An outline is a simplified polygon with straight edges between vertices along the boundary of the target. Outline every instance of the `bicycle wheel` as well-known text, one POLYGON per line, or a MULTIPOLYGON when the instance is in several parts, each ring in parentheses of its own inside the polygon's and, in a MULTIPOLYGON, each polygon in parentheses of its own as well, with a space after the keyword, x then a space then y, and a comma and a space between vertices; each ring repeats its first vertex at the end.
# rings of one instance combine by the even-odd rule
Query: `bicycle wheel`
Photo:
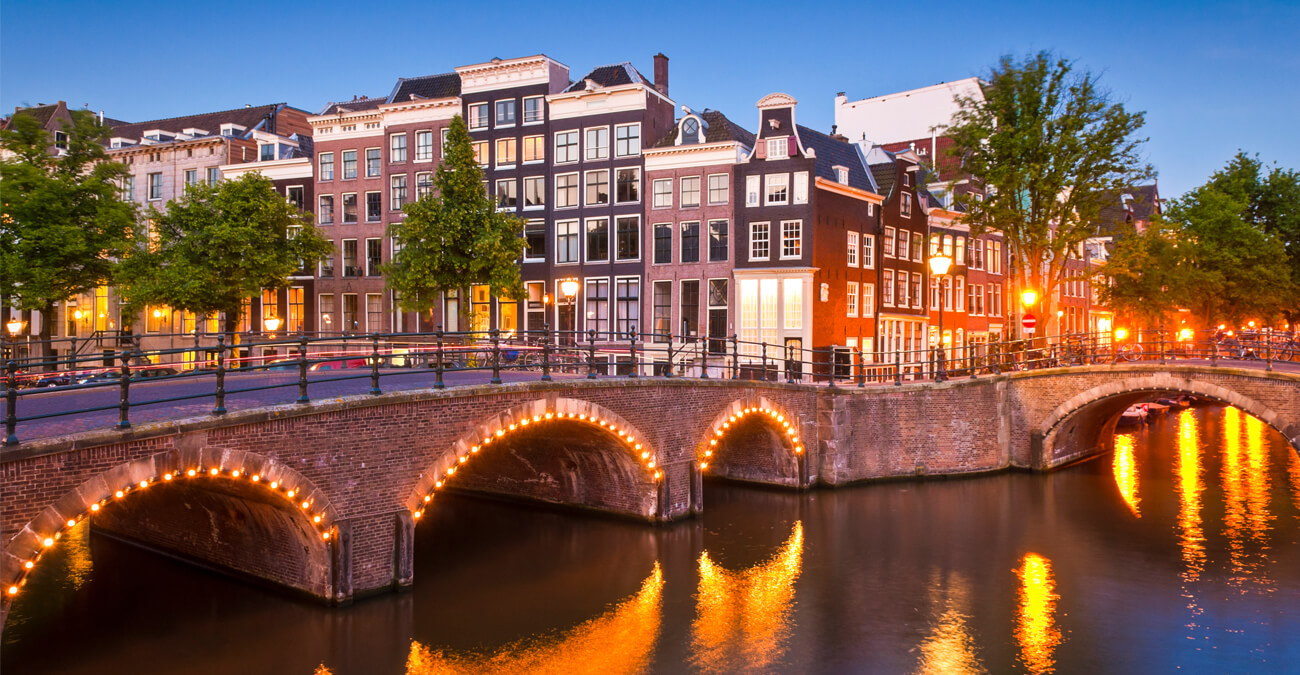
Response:
POLYGON ((1119 351, 1121 358, 1127 361, 1136 361, 1142 358, 1143 349, 1140 343, 1128 343, 1120 346, 1119 351))

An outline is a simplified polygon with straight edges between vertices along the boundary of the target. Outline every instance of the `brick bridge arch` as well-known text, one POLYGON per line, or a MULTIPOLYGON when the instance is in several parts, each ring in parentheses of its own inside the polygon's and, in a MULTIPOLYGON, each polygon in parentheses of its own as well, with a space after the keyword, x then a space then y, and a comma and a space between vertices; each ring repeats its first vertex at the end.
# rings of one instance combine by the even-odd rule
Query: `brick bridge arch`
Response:
MULTIPOLYGON (((212 448, 185 450, 174 448, 109 467, 61 495, 22 526, 5 544, 0 576, 6 601, 22 593, 29 575, 38 568, 45 553, 69 530, 95 515, 96 526, 126 537, 148 541, 150 524, 138 522, 176 504, 177 500, 231 500, 242 503, 243 523, 211 526, 225 536, 237 529, 250 529, 250 536, 286 540, 292 545, 276 546, 284 541, 267 542, 268 548, 279 548, 274 560, 233 559, 226 561, 232 571, 323 597, 332 597, 335 586, 332 549, 336 536, 337 512, 328 495, 304 475, 272 457, 249 451, 224 451, 212 448), (283 551, 300 547, 302 555, 285 557, 283 551)), ((162 518, 172 527, 184 519, 162 518)), ((183 556, 187 553, 173 541, 172 549, 183 556)), ((5 616, 11 603, 4 603, 5 616)))
POLYGON ((809 485, 807 457, 804 445, 808 437, 798 416, 777 400, 751 392, 745 397, 730 401, 708 424, 695 449, 695 461, 700 473, 735 480, 801 488, 809 485), (740 463, 735 455, 744 453, 745 457, 740 463))
MULTIPOLYGON (((482 418, 471 429, 440 452, 426 465, 405 505, 417 521, 441 489, 457 486, 457 471, 475 466, 478 457, 498 448, 529 432, 563 423, 581 425, 594 430, 612 447, 637 463, 642 473, 630 488, 642 494, 640 501, 643 507, 652 505, 652 510, 609 509, 629 515, 649 519, 663 519, 664 508, 659 487, 663 474, 660 464, 664 459, 650 437, 625 418, 604 405, 576 398, 555 397, 538 399, 516 404, 504 410, 482 418)), ((583 476, 588 481, 595 476, 583 476)))

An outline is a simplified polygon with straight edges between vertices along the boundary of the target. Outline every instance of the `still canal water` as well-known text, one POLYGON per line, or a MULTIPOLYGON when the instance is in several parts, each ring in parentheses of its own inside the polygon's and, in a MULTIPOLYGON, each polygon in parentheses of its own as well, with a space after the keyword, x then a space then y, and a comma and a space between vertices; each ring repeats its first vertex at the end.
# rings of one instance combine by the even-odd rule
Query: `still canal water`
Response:
POLYGON ((695 521, 662 528, 450 496, 417 529, 415 590, 331 610, 261 591, 80 530, 40 569, 8 619, 0 661, 4 673, 310 673, 321 663, 336 675, 453 672, 707 672, 1051 672, 1065 673, 1296 672, 1300 667, 1300 461, 1278 433, 1234 409, 1211 407, 1176 411, 1116 440, 1115 453, 1047 475, 1005 474, 965 480, 890 483, 798 494, 707 483, 705 516, 695 521))

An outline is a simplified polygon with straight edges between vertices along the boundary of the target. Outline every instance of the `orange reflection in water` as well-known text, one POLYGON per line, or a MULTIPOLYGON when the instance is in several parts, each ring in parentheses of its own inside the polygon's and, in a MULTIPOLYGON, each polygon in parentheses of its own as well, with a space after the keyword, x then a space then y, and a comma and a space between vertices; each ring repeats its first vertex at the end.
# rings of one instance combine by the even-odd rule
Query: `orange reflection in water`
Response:
POLYGON ((955 575, 946 584, 937 578, 932 580, 929 591, 931 603, 942 610, 932 630, 919 647, 921 654, 915 674, 964 673, 983 673, 987 671, 978 658, 973 632, 969 625, 970 591, 969 583, 961 575, 955 575))
POLYGON ((1297 520, 1300 520, 1300 453, 1291 450, 1288 454, 1288 473, 1291 485, 1292 499, 1295 506, 1297 520))
POLYGON ((1180 545, 1186 568, 1182 578, 1191 583, 1199 578, 1205 564, 1205 538, 1202 526, 1201 495, 1205 488, 1202 477, 1198 422, 1195 412, 1189 409, 1181 412, 1178 419, 1177 456, 1176 472, 1178 481, 1180 545))
POLYGON ((572 674, 589 673, 596 675, 643 672, 650 667, 662 622, 661 606, 664 581, 660 565, 656 563, 653 573, 644 580, 639 592, 599 617, 588 621, 557 637, 523 641, 505 646, 491 654, 455 654, 440 650, 433 650, 413 640, 407 663, 407 675, 536 673, 572 674))
POLYGON ((1055 584, 1050 561, 1046 558, 1034 553, 1027 553, 1016 573, 1020 580, 1020 600, 1015 635, 1020 647, 1019 660, 1029 673, 1052 673, 1055 667, 1054 652, 1063 640, 1062 634, 1055 621, 1056 602, 1060 598, 1055 592, 1055 584))
POLYGON ((1138 471, 1134 457, 1134 436, 1130 434, 1120 434, 1115 437, 1112 469, 1115 481, 1121 495, 1125 502, 1136 517, 1141 517, 1139 506, 1140 500, 1138 494, 1138 471))
POLYGON ((1262 422, 1232 407, 1224 409, 1224 452, 1221 478, 1224 494, 1224 531, 1228 546, 1232 585, 1239 587, 1249 584, 1267 589, 1273 584, 1266 572, 1269 531, 1273 517, 1269 509, 1271 487, 1269 476, 1269 457, 1264 440, 1266 429, 1262 422), (1243 436, 1247 442, 1244 452, 1241 443, 1243 436))
POLYGON ((699 583, 697 599, 697 616, 692 626, 692 662, 700 670, 706 672, 768 672, 784 653, 791 630, 791 614, 795 592, 793 587, 801 572, 803 535, 801 522, 796 522, 790 536, 777 554, 767 562, 740 572, 730 572, 715 564, 704 551, 699 558, 699 583))

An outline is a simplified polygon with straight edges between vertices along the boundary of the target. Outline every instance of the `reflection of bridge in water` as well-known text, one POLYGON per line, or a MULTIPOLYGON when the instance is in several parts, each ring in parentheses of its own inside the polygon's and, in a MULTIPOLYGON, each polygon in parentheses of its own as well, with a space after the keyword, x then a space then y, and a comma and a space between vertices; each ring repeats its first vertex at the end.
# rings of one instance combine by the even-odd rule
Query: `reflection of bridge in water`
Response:
POLYGON ((442 489, 467 489, 590 508, 656 522, 688 517, 706 508, 704 474, 798 488, 901 476, 967 474, 1017 467, 1048 469, 1107 450, 1117 414, 1133 402, 1159 393, 1184 393, 1228 403, 1281 431, 1293 446, 1300 444, 1300 376, 1260 370, 1145 364, 1053 369, 894 387, 838 388, 734 380, 663 378, 572 380, 411 391, 255 409, 28 442, 0 454, 0 502, 6 509, 1 570, 6 609, 44 553, 87 518, 98 528, 192 559, 342 603, 356 594, 410 585, 413 529, 442 489))

